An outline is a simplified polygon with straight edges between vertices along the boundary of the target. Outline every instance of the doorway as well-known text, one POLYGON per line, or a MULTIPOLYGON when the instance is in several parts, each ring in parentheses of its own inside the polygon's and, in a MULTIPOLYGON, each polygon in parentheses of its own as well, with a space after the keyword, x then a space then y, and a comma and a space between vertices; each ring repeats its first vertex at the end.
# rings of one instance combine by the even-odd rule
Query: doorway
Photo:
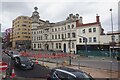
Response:
POLYGON ((62 51, 66 52, 66 44, 64 42, 63 48, 64 50, 62 51))

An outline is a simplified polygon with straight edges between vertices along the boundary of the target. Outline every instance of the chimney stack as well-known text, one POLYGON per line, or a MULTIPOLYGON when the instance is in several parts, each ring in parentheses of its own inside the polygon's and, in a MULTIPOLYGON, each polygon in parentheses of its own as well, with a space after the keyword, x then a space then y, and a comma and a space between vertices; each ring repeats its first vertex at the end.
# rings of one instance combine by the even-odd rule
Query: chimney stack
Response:
POLYGON ((96 22, 100 23, 98 22, 100 22, 98 14, 96 16, 96 22))
POLYGON ((82 18, 82 16, 80 16, 80 18, 79 23, 83 23, 82 18))

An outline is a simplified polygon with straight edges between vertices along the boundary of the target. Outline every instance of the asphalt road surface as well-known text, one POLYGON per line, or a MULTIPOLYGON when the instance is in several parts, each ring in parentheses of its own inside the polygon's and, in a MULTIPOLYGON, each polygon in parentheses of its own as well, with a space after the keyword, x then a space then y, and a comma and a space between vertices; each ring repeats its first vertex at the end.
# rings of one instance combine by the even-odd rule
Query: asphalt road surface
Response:
POLYGON ((19 68, 15 67, 15 71, 16 77, 20 77, 29 78, 46 78, 48 73, 49 73, 50 69, 44 67, 39 65, 35 64, 33 70, 20 70, 19 68))

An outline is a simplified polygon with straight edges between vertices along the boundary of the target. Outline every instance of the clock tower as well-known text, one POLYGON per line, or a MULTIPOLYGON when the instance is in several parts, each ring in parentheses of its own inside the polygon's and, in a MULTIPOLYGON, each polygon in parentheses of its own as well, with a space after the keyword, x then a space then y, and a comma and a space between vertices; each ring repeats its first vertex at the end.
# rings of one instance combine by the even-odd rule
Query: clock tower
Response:
POLYGON ((40 27, 39 23, 39 19, 40 17, 38 11, 37 13, 38 8, 36 7, 34 7, 34 10, 36 11, 33 12, 31 17, 32 21, 32 29, 34 29, 38 27, 39 25, 40 27))
POLYGON ((32 17, 32 22, 34 23, 39 22, 39 18, 40 18, 38 11, 37 13, 38 8, 36 7, 34 7, 35 10, 32 14, 31 19, 32 17))

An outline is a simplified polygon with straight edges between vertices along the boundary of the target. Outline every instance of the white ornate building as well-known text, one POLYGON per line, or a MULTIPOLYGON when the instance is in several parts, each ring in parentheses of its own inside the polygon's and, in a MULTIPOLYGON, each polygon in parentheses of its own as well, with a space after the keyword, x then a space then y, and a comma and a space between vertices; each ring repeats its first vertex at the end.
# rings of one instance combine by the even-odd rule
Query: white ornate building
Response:
POLYGON ((32 43, 32 48, 36 50, 44 49, 51 50, 61 50, 65 52, 76 51, 76 20, 79 20, 81 24, 81 19, 80 19, 78 14, 74 15, 73 14, 69 14, 69 15, 66 20, 60 22, 54 23, 50 23, 49 21, 45 21, 38 18, 40 18, 38 11, 37 13, 37 7, 35 7, 35 11, 33 13, 31 19, 32 17, 32 38, 33 36, 32 43))

